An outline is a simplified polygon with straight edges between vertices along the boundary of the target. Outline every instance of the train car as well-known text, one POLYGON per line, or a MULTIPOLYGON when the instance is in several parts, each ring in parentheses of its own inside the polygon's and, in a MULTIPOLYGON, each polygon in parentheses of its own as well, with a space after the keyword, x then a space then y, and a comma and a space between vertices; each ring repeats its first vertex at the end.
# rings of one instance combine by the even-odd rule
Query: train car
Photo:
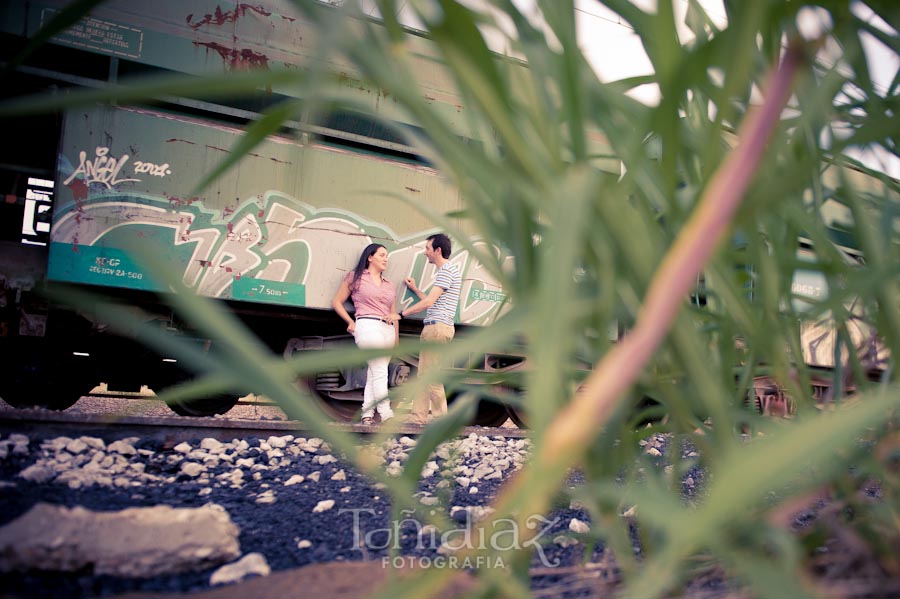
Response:
MULTIPOLYGON (((262 0, 254 3, 163 0, 151 4, 109 0, 18 63, 14 63, 37 32, 67 6, 65 0, 14 0, 0 5, 0 54, 8 65, 3 91, 8 97, 40 93, 65 94, 68 88, 100 88, 139 74, 215 75, 256 69, 303 70, 310 61, 328 60, 328 71, 339 74, 342 93, 359 110, 331 107, 298 115, 195 196, 193 190, 235 147, 246 125, 280 102, 302 97, 289 81, 240 97, 211 100, 167 95, 142 106, 109 103, 5 122, 9 143, 0 146, 0 182, 4 187, 0 265, 0 359, 5 366, 0 395, 8 404, 65 408, 101 382, 114 391, 136 391, 144 385, 158 392, 190 376, 167 356, 156 354, 126 336, 111 335, 101 315, 80 313, 47 299, 43 291, 67 285, 98 290, 135 309, 136 319, 151 320, 167 331, 215 349, 166 306, 166 283, 155 279, 134 249, 134 240, 169 267, 169 274, 194 292, 224 304, 247 324, 276 355, 318 350, 350 342, 341 322, 330 309, 330 298, 362 247, 373 240, 389 248, 390 281, 412 277, 426 290, 436 274, 421 254, 424 240, 438 228, 414 206, 449 215, 466 207, 463 196, 396 131, 418 129, 390 95, 355 76, 354 67, 339 56, 319 57, 318 31, 285 0, 262 0)), ((480 132, 470 130, 464 103, 425 36, 408 28, 406 46, 422 94, 461 138, 478 145, 480 132)), ((460 327, 489 325, 510 307, 506 292, 464 248, 452 256, 465 278, 457 321, 460 327)), ((814 382, 819 396, 830 394, 828 376, 846 356, 836 355, 837 334, 832 320, 825 316, 799 323, 804 362, 822 374, 814 382)), ((365 376, 363 368, 324 372, 307 382, 332 416, 347 420, 358 412, 365 376)), ((851 342, 874 373, 883 369, 888 357, 861 313, 851 342)), ((226 412, 239 398, 233 393, 169 404, 180 414, 203 415, 226 412)), ((503 351, 474 356, 465 365, 496 374, 525 367, 523 357, 503 351)), ((829 293, 817 268, 795 272, 794 292, 815 302, 829 293)), ((754 384, 757 408, 784 401, 783 384, 761 375, 754 384)), ((524 415, 499 404, 481 402, 476 423, 499 424, 509 417, 524 423, 524 415)), ((398 386, 415 372, 416 356, 398 356, 390 366, 390 385, 398 386)), ((601 136, 588 135, 598 157, 612 155, 601 136)), ((401 334, 415 336, 421 326, 404 319, 401 334)), ((619 173, 619 161, 603 158, 597 167, 619 173)), ((798 259, 816 262, 815 251, 807 244, 798 259)), ((841 246, 848 259, 860 259, 852 244, 841 246)), ((501 247, 490 247, 502 262, 513 262, 501 247)), ((513 69, 526 66, 504 58, 513 69)))
MULTIPOLYGON (((401 281, 410 276, 426 291, 437 273, 421 253, 427 236, 439 229, 414 206, 445 214, 463 209, 461 194, 399 137, 365 114, 333 110, 286 124, 195 197, 190 192, 236 145, 246 124, 277 101, 290 97, 291 90, 269 89, 251 97, 213 103, 183 97, 162 99, 152 106, 99 105, 8 123, 21 135, 31 137, 28 151, 6 144, 0 161, 6 193, 0 284, 3 376, 0 397, 12 405, 66 408, 101 382, 110 390, 135 391, 145 385, 158 392, 190 376, 167 356, 158 355, 126 336, 110 335, 101 314, 84 314, 48 300, 42 291, 70 284, 100 292, 135 308, 136 321, 151 320, 174 335, 192 337, 190 323, 180 322, 165 303, 166 283, 154 277, 140 258, 141 250, 166 263, 169 274, 194 292, 226 304, 278 355, 345 344, 349 338, 329 305, 332 296, 366 244, 380 242, 389 249, 388 279, 396 284, 404 306, 415 301, 401 281)), ((222 5, 180 0, 152 4, 108 1, 32 55, 10 75, 9 95, 62 92, 65 87, 99 87, 131 74, 176 72, 199 75, 251 68, 301 68, 314 52, 316 32, 283 2, 222 5)), ((510 307, 503 289, 458 242, 451 260, 462 270, 463 286, 456 321, 462 328, 488 324, 510 307)), ((66 3, 53 0, 46 2, 8 2, 0 9, 4 59, 9 62, 66 3)), ((351 419, 360 406, 365 369, 321 373, 311 385, 326 409, 337 418, 351 419)), ((427 40, 409 31, 421 62, 422 89, 465 134, 461 103, 444 73, 430 60, 427 40)), ((348 66, 336 62, 330 68, 345 73, 345 92, 400 128, 407 125, 391 99, 355 80, 348 66)), ((191 415, 221 414, 236 404, 238 393, 169 404, 177 413, 191 415)), ((390 367, 390 386, 397 386, 415 372, 415 356, 395 358, 390 367)), ((475 423, 496 426, 508 418, 506 407, 483 401, 475 423)), ((518 360, 487 354, 476 358, 476 369, 501 370, 518 360)), ((421 324, 404 320, 401 334, 416 335, 421 324)))

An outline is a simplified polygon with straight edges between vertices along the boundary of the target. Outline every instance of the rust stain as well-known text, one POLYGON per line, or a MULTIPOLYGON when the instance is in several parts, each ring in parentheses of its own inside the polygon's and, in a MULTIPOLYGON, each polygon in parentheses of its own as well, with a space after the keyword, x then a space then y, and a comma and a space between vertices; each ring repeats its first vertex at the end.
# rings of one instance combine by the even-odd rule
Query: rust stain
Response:
POLYGON ((223 11, 219 5, 212 14, 207 14, 200 20, 193 22, 194 17, 193 13, 187 15, 186 20, 188 26, 195 30, 207 24, 220 26, 230 22, 236 22, 238 18, 243 17, 248 10, 267 17, 272 13, 261 6, 256 6, 245 3, 239 3, 235 10, 223 11))
POLYGON ((274 157, 269 157, 263 156, 259 154, 251 152, 248 152, 247 155, 257 158, 266 159, 277 163, 289 165, 293 163, 289 161, 280 160, 274 157))
POLYGON ((197 145, 193 142, 184 139, 176 138, 171 138, 166 140, 165 139, 165 143, 170 143, 177 142, 184 143, 192 145, 197 145))
POLYGON ((207 148, 213 150, 229 153, 229 150, 222 148, 217 147, 208 145, 206 145, 207 148))
POLYGON ((193 45, 205 47, 218 53, 231 70, 248 70, 255 68, 268 69, 268 58, 265 54, 259 53, 249 49, 230 48, 216 42, 198 42, 194 41, 193 45))
POLYGON ((421 193, 421 190, 407 186, 405 186, 405 189, 411 192, 417 193, 421 193))
POLYGON ((83 179, 77 178, 71 181, 68 185, 72 192, 74 200, 77 202, 87 199, 88 191, 88 186, 84 183, 83 179))
POLYGON ((180 207, 185 206, 189 206, 196 202, 200 201, 200 198, 194 197, 187 199, 183 199, 176 196, 166 196, 168 200, 170 208, 174 210, 180 207))

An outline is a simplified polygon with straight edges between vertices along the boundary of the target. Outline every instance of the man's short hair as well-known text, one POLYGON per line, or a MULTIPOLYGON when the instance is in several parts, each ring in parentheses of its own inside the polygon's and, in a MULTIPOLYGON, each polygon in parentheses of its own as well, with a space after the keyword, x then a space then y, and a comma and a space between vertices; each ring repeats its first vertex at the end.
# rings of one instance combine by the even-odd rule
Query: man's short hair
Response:
POLYGON ((442 233, 438 233, 428 237, 427 240, 431 242, 433 250, 439 248, 444 259, 449 259, 451 254, 451 242, 448 236, 442 233))

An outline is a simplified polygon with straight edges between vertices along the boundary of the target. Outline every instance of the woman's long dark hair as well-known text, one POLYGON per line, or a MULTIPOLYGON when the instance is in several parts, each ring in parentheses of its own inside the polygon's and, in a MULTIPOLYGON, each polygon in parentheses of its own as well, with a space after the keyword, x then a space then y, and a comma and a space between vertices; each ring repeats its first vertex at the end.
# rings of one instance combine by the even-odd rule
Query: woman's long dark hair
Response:
POLYGON ((362 274, 367 270, 369 263, 369 258, 381 248, 386 247, 381 244, 373 243, 367 246, 362 252, 356 266, 349 286, 351 290, 355 289, 362 274))

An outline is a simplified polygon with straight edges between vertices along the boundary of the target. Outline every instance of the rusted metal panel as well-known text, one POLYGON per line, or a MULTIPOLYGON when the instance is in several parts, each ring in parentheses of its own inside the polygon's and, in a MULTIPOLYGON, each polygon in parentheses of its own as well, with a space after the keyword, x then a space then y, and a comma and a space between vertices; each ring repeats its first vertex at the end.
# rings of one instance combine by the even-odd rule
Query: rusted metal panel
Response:
MULTIPOLYGON (((198 75, 223 74, 250 69, 291 70, 301 73, 313 60, 324 61, 329 71, 338 74, 348 97, 374 114, 391 121, 408 123, 408 118, 392 96, 363 80, 349 62, 338 54, 321 56, 319 35, 314 26, 305 20, 290 0, 258 0, 252 3, 223 0, 161 0, 154 2, 134 2, 130 0, 107 0, 92 10, 92 14, 53 39, 54 43, 129 60, 162 69, 198 75)), ((479 132, 470 130, 459 95, 451 78, 438 59, 428 40, 411 32, 398 52, 405 55, 423 96, 450 126, 465 136, 477 138, 479 132)), ((10 33, 32 36, 67 4, 67 0, 12 0, 0 13, 0 29, 10 33)), ((289 96, 299 96, 296 86, 288 85, 267 90, 289 96)))
MULTIPOLYGON (((354 266, 360 250, 371 241, 384 244, 391 254, 387 276, 403 292, 403 279, 412 275, 426 290, 437 274, 421 253, 427 236, 436 228, 411 206, 420 203, 437 212, 457 211, 462 206, 458 192, 431 169, 377 155, 318 145, 304 146, 286 138, 270 138, 196 197, 188 194, 233 146, 241 133, 238 129, 154 111, 118 107, 68 113, 59 158, 60 168, 51 236, 49 277, 58 280, 141 289, 167 289, 162 281, 154 280, 133 247, 136 239, 195 292, 212 297, 330 309, 330 300, 345 273, 354 266)), ((451 258, 463 271, 464 283, 458 321, 484 325, 508 307, 500 285, 463 249, 451 258)), ((415 300, 407 293, 405 305, 415 300)))

